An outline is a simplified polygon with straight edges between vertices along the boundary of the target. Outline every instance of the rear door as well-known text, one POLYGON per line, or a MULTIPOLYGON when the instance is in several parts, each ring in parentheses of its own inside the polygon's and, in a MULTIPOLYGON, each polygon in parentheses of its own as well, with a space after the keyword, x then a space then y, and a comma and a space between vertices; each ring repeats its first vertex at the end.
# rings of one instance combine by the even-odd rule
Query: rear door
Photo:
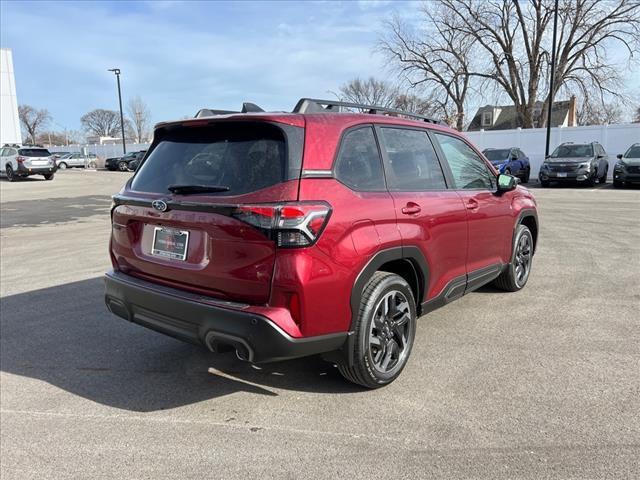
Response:
POLYGON ((44 168, 52 166, 51 153, 47 149, 41 148, 22 148, 18 150, 18 155, 25 158, 23 162, 24 167, 28 169, 35 168, 44 168))
MULTIPOLYGON (((429 266, 427 290, 423 300, 429 300, 441 293, 447 284, 451 283, 454 279, 463 277, 462 290, 456 293, 462 294, 466 272, 467 238, 467 221, 465 208, 458 194, 452 189, 448 188, 444 173, 426 130, 402 127, 378 126, 383 154, 388 188, 394 201, 398 225, 403 245, 419 247, 429 266)), ((456 296, 455 291, 450 299, 456 296)))
POLYGON ((474 280, 482 281, 477 275, 489 275, 509 261, 513 228, 513 220, 511 214, 511 198, 514 192, 507 192, 499 196, 495 193, 497 188, 495 175, 479 155, 469 144, 459 137, 443 133, 435 133, 434 136, 450 170, 456 191, 462 199, 467 213, 468 223, 468 242, 467 269, 468 279, 472 288, 474 280))
POLYGON ((242 121, 212 122, 168 126, 156 131, 154 143, 130 183, 115 200, 118 206, 113 210, 112 260, 117 268, 129 274, 171 286, 199 292, 226 300, 260 304, 268 301, 275 257, 276 245, 266 229, 273 219, 270 206, 283 201, 296 200, 300 173, 303 135, 303 128, 272 123, 242 121), (189 192, 187 187, 217 190, 199 193, 189 192))

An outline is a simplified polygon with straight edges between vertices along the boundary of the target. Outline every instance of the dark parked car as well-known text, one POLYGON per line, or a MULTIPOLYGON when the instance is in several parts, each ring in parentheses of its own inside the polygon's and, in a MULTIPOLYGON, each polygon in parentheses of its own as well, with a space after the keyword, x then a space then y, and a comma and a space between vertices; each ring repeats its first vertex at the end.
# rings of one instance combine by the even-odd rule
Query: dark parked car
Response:
POLYGON ((584 143, 577 143, 567 142, 558 146, 550 156, 546 158, 539 171, 539 179, 542 186, 547 187, 552 182, 575 182, 592 186, 597 182, 606 183, 609 166, 608 157, 604 149, 598 142, 584 143))
POLYGON ((640 143, 635 143, 627 150, 625 154, 620 154, 616 157, 619 159, 614 168, 614 172, 613 181, 614 187, 623 187, 624 185, 633 183, 638 184, 640 183, 640 143))
POLYGON ((240 359, 257 363, 321 354, 336 364, 346 379, 372 389, 397 379, 410 356, 419 317, 491 282, 507 292, 523 289, 530 274, 538 229, 535 197, 511 175, 499 175, 474 146, 459 132, 416 114, 402 113, 413 120, 396 116, 397 110, 325 100, 301 99, 292 113, 266 112, 251 104, 252 114, 217 115, 203 110, 195 119, 158 124, 147 157, 113 201, 110 252, 113 270, 106 274, 106 303, 111 313, 154 330, 219 351, 231 347, 240 359), (357 108, 371 113, 338 113, 343 107, 357 108))
POLYGON ((530 176, 530 165, 529 158, 517 147, 498 149, 490 148, 486 149, 482 152, 485 156, 500 173, 517 176, 521 179, 523 183, 528 183, 530 176))
POLYGON ((130 168, 130 163, 134 161, 139 162, 144 156, 147 150, 143 150, 135 152, 130 152, 121 157, 115 157, 106 159, 105 164, 105 168, 112 171, 116 170, 123 171, 135 170, 135 168, 130 168))

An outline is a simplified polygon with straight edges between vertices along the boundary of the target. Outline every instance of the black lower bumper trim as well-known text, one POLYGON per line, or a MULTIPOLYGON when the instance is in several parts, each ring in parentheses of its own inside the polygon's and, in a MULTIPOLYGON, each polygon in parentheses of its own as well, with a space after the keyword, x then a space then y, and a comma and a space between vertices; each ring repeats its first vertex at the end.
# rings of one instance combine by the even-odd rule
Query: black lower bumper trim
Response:
POLYGON ((21 176, 38 175, 46 174, 55 173, 57 169, 56 167, 33 167, 29 168, 22 165, 18 165, 18 169, 17 169, 16 173, 21 176))
POLYGON ((105 277, 105 299, 107 306, 112 313, 133 322, 173 337, 193 343, 199 343, 215 351, 218 345, 229 345, 235 348, 239 358, 256 363, 283 360, 339 350, 347 339, 347 332, 319 336, 300 338, 291 337, 268 318, 250 312, 214 305, 210 301, 205 303, 197 300, 203 297, 156 285, 119 272, 109 271, 105 277))

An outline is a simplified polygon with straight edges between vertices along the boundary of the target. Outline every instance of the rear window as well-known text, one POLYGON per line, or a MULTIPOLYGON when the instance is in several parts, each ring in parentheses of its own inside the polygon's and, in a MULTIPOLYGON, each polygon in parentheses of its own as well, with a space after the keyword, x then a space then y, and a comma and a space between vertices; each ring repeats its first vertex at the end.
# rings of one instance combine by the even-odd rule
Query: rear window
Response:
POLYGON ((300 173, 303 131, 301 127, 277 126, 262 122, 227 122, 195 127, 179 126, 169 127, 156 133, 157 141, 132 181, 132 190, 157 193, 169 193, 167 187, 171 185, 228 186, 228 191, 206 195, 240 195, 260 190, 287 180, 299 178, 300 173))
POLYGON ((21 149, 18 151, 18 155, 29 157, 46 157, 51 156, 51 153, 46 149, 37 149, 33 148, 35 149, 21 149))

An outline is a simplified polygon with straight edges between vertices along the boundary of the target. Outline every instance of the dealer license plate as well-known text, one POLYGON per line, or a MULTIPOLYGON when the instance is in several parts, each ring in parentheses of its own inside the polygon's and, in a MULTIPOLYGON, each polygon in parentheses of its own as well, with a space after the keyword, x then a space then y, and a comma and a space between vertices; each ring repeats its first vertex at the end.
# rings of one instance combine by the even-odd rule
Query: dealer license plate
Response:
POLYGON ((559 178, 563 178, 567 177, 567 173, 565 172, 561 172, 557 173, 557 175, 559 178))
POLYGON ((152 254, 166 258, 178 260, 185 260, 187 255, 189 233, 190 232, 163 227, 155 227, 152 250, 152 254))

